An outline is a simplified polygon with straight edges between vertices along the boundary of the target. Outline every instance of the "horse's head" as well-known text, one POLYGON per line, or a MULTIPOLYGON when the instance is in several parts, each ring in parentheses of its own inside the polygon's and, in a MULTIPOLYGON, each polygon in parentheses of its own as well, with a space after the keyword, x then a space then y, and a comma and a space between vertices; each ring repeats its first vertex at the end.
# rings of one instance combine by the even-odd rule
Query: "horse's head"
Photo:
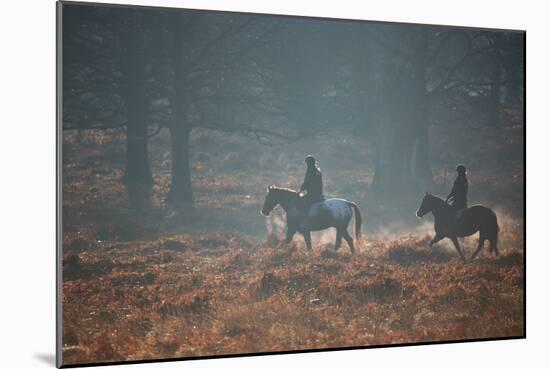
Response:
POLYGON ((268 216, 275 206, 280 205, 285 211, 289 211, 296 203, 298 199, 298 193, 295 191, 287 188, 277 187, 272 185, 267 187, 267 194, 261 211, 261 215, 268 216))
POLYGON ((268 216, 273 209, 278 203, 278 201, 276 198, 276 194, 274 190, 276 188, 272 185, 271 185, 267 187, 267 194, 262 208, 261 213, 264 216, 268 216))
POLYGON ((434 196, 426 192, 426 195, 425 195, 419 208, 416 213, 417 217, 422 217, 433 210, 433 204, 434 196))

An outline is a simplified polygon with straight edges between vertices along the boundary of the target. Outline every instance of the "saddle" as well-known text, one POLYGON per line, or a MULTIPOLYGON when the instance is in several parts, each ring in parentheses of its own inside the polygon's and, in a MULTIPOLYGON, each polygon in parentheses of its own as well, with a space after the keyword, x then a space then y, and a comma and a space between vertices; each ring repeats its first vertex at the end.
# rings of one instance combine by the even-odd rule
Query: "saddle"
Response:
POLYGON ((323 202, 324 201, 322 201, 311 204, 307 210, 303 207, 296 207, 294 211, 297 213, 294 213, 303 217, 314 217, 318 215, 319 208, 323 202))
POLYGON ((299 209, 295 209, 297 210, 299 215, 300 215, 300 228, 307 228, 309 223, 309 219, 310 219, 317 216, 319 211, 319 208, 323 202, 324 201, 319 201, 310 205, 308 209, 303 208, 299 209))
POLYGON ((463 221, 463 216, 466 209, 464 208, 459 208, 461 209, 456 210, 453 215, 448 224, 447 225, 447 229, 452 232, 453 231, 457 229, 461 224, 462 219, 463 221))
POLYGON ((314 217, 317 216, 319 207, 323 202, 324 201, 320 201, 312 204, 309 208, 306 215, 310 217, 314 217))
POLYGON ((311 196, 305 195, 303 193, 299 195, 299 200, 297 208, 299 214, 303 217, 312 217, 316 216, 318 211, 319 205, 325 201, 324 197, 312 199, 311 196))

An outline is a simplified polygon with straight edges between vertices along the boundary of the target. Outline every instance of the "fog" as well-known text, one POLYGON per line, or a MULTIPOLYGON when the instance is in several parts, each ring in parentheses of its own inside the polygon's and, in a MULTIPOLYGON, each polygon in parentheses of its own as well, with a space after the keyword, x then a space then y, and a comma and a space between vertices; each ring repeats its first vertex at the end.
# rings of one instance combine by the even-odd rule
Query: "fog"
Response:
POLYGON ((298 189, 305 172, 304 157, 314 155, 324 176, 326 197, 341 197, 356 202, 362 208, 369 231, 396 235, 426 228, 427 220, 419 220, 414 215, 426 191, 445 197, 451 189, 458 163, 468 167, 471 201, 502 209, 504 216, 521 220, 523 208, 523 184, 524 37, 523 33, 462 28, 200 11, 77 5, 65 5, 63 20, 63 129, 65 133, 64 161, 69 163, 71 146, 85 137, 94 142, 109 140, 114 149, 103 158, 115 162, 122 152, 120 183, 124 185, 127 200, 122 207, 147 209, 169 207, 179 212, 237 208, 247 220, 242 226, 230 221, 229 229, 251 234, 265 233, 264 221, 250 208, 261 207, 265 187, 272 184, 298 189), (206 185, 208 181, 219 181, 219 187, 206 185), (227 190, 227 197, 214 200, 227 190))

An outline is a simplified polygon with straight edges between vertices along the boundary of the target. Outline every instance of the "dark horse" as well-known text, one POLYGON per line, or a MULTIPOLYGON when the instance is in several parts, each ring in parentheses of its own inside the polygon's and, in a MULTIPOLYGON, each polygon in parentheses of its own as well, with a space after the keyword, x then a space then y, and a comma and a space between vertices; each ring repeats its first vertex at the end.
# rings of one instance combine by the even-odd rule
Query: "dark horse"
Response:
POLYGON ((496 215, 491 209, 480 205, 476 205, 465 209, 460 219, 456 220, 454 210, 449 204, 439 197, 426 193, 416 215, 420 218, 431 211, 434 216, 434 224, 436 235, 429 245, 431 247, 442 239, 446 237, 451 239, 462 260, 466 260, 460 249, 457 237, 463 237, 471 235, 479 231, 479 243, 477 248, 471 258, 472 261, 481 250, 486 240, 490 242, 490 251, 494 253, 498 256, 499 252, 497 246, 499 228, 496 215))
POLYGON ((310 232, 322 230, 332 227, 336 227, 336 238, 335 249, 338 250, 343 236, 350 248, 352 253, 355 253, 353 238, 349 234, 347 228, 353 215, 353 211, 355 211, 355 236, 358 243, 363 247, 364 243, 361 232, 361 228, 362 220, 360 210, 355 203, 341 199, 328 199, 312 206, 317 208, 315 214, 308 216, 306 225, 299 224, 302 218, 298 210, 300 198, 299 192, 289 189, 272 186, 267 187, 267 195, 261 213, 263 216, 268 216, 275 206, 280 205, 286 213, 287 217, 287 222, 286 243, 290 242, 296 231, 303 234, 308 250, 312 250, 310 232))

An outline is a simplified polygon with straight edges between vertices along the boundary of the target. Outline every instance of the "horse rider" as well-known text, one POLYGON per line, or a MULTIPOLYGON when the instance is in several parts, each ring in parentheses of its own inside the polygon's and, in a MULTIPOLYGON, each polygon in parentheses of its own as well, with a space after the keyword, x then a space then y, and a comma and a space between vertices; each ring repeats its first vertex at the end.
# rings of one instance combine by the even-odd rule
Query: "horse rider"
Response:
POLYGON ((300 203, 300 211, 302 214, 303 218, 302 222, 303 226, 307 218, 310 206, 313 204, 324 200, 322 174, 317 164, 316 160, 313 156, 309 155, 305 158, 305 163, 308 165, 303 183, 300 188, 299 195, 301 196, 300 203))
POLYGON ((456 221, 460 218, 467 207, 467 195, 469 184, 466 175, 466 169, 464 165, 458 165, 456 169, 457 173, 457 177, 454 182, 451 192, 447 197, 446 201, 448 202, 451 201, 451 205, 454 211, 456 221))

